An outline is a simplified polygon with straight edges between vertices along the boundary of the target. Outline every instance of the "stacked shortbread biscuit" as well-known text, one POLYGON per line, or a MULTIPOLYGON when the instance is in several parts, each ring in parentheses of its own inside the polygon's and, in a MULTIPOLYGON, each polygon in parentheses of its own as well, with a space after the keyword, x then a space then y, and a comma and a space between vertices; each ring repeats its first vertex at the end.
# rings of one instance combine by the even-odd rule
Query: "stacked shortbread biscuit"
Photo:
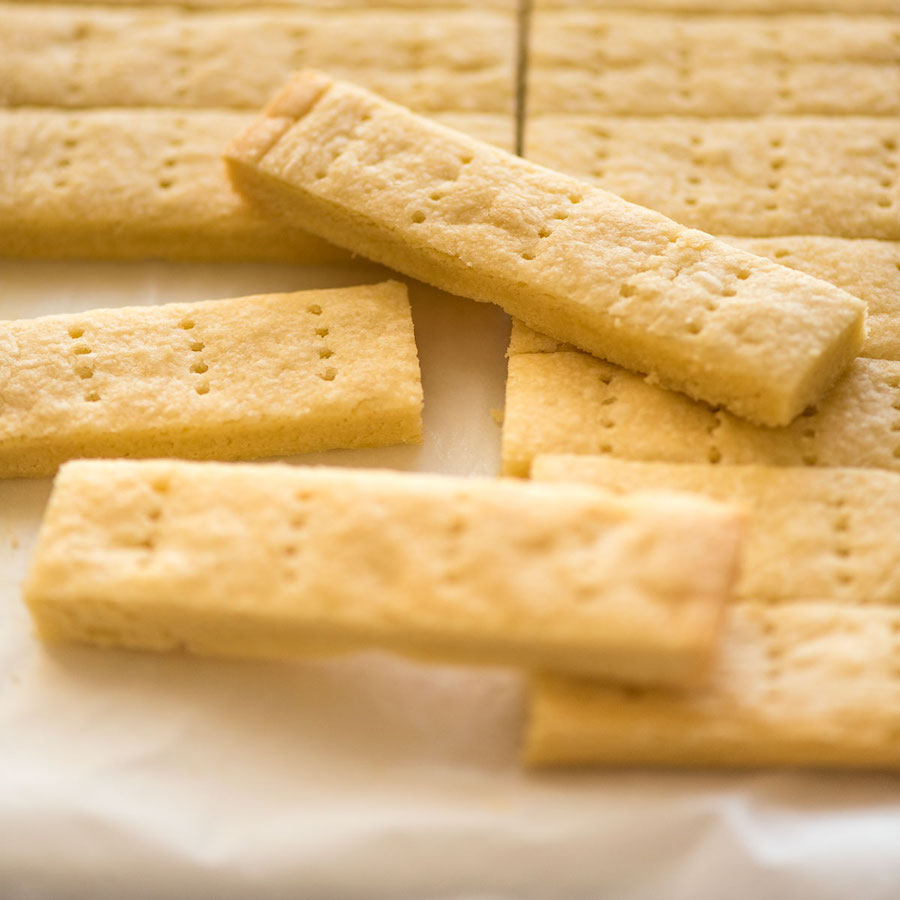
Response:
POLYGON ((516 324, 510 348, 504 445, 505 471, 546 480, 581 480, 623 492, 676 486, 737 501, 752 512, 737 602, 731 611, 716 670, 705 688, 678 696, 629 693, 547 675, 535 679, 526 754, 533 763, 895 766, 898 762, 900 623, 892 574, 897 476, 872 469, 900 470, 900 352, 896 337, 896 293, 900 283, 897 82, 900 60, 895 3, 751 3, 641 2, 631 11, 535 0, 524 151, 529 158, 576 174, 761 255, 841 285, 869 303, 869 330, 862 354, 834 388, 787 428, 753 428, 724 409, 694 403, 516 324), (542 457, 543 453, 587 454, 579 457, 542 457))
MULTIPOLYGON (((573 4, 535 0, 520 20, 510 2, 359 5, 320 3, 139 5, 5 3, 0 50, 0 153, 8 170, 0 201, 0 253, 28 257, 345 260, 349 251, 470 299, 497 304, 514 318, 502 445, 505 481, 229 463, 112 459, 66 463, 56 483, 24 592, 43 639, 263 659, 379 648, 426 660, 513 666, 533 674, 525 757, 531 764, 900 765, 896 559, 900 461, 900 287, 898 45, 892 0, 843 7, 839 0, 737 0, 711 8, 704 0, 573 4), (518 118, 525 157, 513 156, 514 44, 530 18, 518 118)), ((420 440, 422 392, 405 287, 393 281, 374 286, 50 317, 0 327, 8 377, 0 388, 0 475, 42 475, 78 456, 234 459, 420 440)))
POLYGON ((229 184, 221 158, 222 148, 249 123, 254 111, 295 68, 312 65, 326 66, 483 139, 510 148, 514 141, 514 86, 516 14, 511 4, 434 3, 434 9, 410 9, 410 4, 341 2, 277 4, 260 9, 245 3, 167 5, 0 3, 0 184, 0 256, 113 259, 246 260, 316 263, 347 260, 347 256, 304 230, 281 229, 252 212, 229 184))

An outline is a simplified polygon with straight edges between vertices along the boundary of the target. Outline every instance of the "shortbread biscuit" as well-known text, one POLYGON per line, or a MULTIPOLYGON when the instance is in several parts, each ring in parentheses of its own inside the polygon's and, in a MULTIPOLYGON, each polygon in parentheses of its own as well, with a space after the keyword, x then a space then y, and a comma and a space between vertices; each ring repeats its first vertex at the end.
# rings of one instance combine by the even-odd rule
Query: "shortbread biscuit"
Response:
POLYGON ((347 447, 377 446, 420 442, 422 393, 410 311, 404 284, 389 282, 378 285, 170 305, 112 309, 0 323, 0 358, 4 375, 0 387, 0 477, 46 476, 68 458, 95 456, 173 456, 228 459, 253 458, 347 447))
POLYGON ((870 469, 780 468, 761 466, 720 466, 633 462, 594 456, 537 456, 530 475, 538 481, 584 482, 618 494, 665 490, 700 493, 743 509, 748 515, 736 596, 767 603, 807 598, 852 604, 888 604, 900 607, 900 543, 895 530, 900 518, 900 474, 870 469))
POLYGON ((607 9, 621 10, 626 7, 637 11, 705 13, 777 13, 806 12, 836 12, 862 14, 869 13, 900 13, 900 0, 532 0, 536 9, 568 8, 607 9))
POLYGON ((900 44, 894 40, 894 19, 886 16, 693 16, 580 10, 536 11, 530 29, 527 108, 530 114, 581 113, 596 115, 654 116, 672 114, 698 116, 752 116, 772 113, 791 114, 898 115, 900 111, 900 44))
POLYGON ((776 605, 740 603, 729 610, 725 635, 711 682, 693 692, 627 691, 598 683, 552 675, 539 676, 533 683, 524 757, 531 765, 647 765, 725 767, 791 766, 850 768, 900 768, 900 671, 900 609, 892 606, 856 608, 820 603, 776 605))
POLYGON ((176 260, 240 260, 298 262, 331 262, 347 259, 346 253, 301 229, 284 228, 264 218, 232 189, 220 158, 222 147, 247 124, 246 114, 203 111, 182 115, 167 111, 93 111, 70 114, 57 111, 0 111, 0 256, 24 257, 126 259, 155 257, 176 260))
POLYGON ((354 80, 422 112, 465 111, 513 114, 516 16, 499 12, 363 10, 313 12, 263 9, 185 15, 182 11, 68 6, 33 7, 19 4, 0 6, 0 103, 6 106, 259 108, 277 87, 299 67, 313 65, 354 80))
MULTIPOLYGON (((376 7, 381 10, 398 9, 493 9, 516 11, 518 0, 377 0, 377 4, 369 0, 266 0, 265 7, 279 7, 346 11, 356 9, 368 10, 376 7)), ((177 7, 196 9, 243 8, 252 9, 259 6, 258 0, 54 0, 54 5, 65 4, 118 6, 122 5, 144 7, 151 9, 158 6, 177 7)), ((13 0, 24 5, 44 5, 44 0, 13 0)), ((876 0, 864 0, 868 3, 876 0)))
POLYGON ((739 519, 729 508, 701 498, 659 494, 621 500, 597 489, 369 471, 299 467, 114 461, 69 463, 57 479, 24 593, 43 637, 162 651, 180 648, 206 655, 278 657, 313 651, 379 647, 435 660, 551 667, 641 683, 690 684, 706 672, 734 575, 740 532, 739 519))
POLYGON ((637 118, 585 116, 527 116, 525 127, 525 155, 536 163, 579 176, 634 203, 649 206, 683 224, 717 234, 744 236, 814 234, 851 238, 900 239, 900 117, 799 116, 752 119, 720 119, 680 117, 637 118))
POLYGON ((863 336, 864 304, 835 287, 766 262, 615 197, 438 126, 361 89, 314 72, 302 73, 289 83, 227 152, 233 180, 267 212, 292 224, 306 222, 327 239, 425 281, 478 300, 495 302, 537 329, 633 369, 650 373, 662 383, 761 423, 786 424, 822 394, 857 353, 863 336))
MULTIPOLYGON (((738 238, 726 236, 721 239, 738 247, 835 284, 867 303, 867 333, 859 355, 879 359, 900 360, 900 242, 808 236, 796 236, 769 238, 738 238)), ((575 349, 570 345, 564 344, 517 323, 512 331, 509 355, 524 352, 546 352, 558 349, 575 349)))
POLYGON ((817 404, 786 428, 763 428, 649 383, 633 373, 577 351, 518 353, 510 357, 502 440, 504 473, 526 477, 534 456, 544 453, 602 454, 624 459, 664 462, 867 467, 900 471, 900 362, 858 358, 834 388, 817 404))
MULTIPOLYGON (((347 260, 349 254, 302 230, 266 220, 231 188, 221 157, 222 149, 252 120, 245 113, 194 111, 182 113, 154 110, 64 112, 44 110, 0 111, 0 257, 128 259, 157 257, 171 260, 307 262, 324 263, 347 260)), ((513 140, 512 116, 447 114, 448 123, 509 147, 513 140)))

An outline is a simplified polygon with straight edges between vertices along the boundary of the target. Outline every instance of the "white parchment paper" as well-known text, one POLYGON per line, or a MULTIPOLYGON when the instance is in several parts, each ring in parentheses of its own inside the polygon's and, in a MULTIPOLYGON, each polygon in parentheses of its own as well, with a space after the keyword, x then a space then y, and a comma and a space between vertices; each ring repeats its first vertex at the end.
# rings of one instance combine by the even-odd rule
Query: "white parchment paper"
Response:
MULTIPOLYGON (((237 664, 71 648, 48 651, 34 640, 19 591, 50 482, 0 481, 0 900, 136 898, 410 898, 647 898, 867 898, 900 899, 900 779, 887 775, 608 773, 533 774, 519 770, 516 759, 523 714, 522 685, 512 672, 425 667, 374 654, 328 662, 237 664)), ((297 461, 483 475, 497 473, 500 432, 489 411, 502 406, 508 324, 499 311, 413 285, 413 308, 426 394, 426 440, 421 448, 333 452, 297 461)), ((0 317, 10 318, 115 305, 190 300, 379 280, 385 274, 374 267, 311 269, 287 267, 57 264, 1 262, 0 317)))

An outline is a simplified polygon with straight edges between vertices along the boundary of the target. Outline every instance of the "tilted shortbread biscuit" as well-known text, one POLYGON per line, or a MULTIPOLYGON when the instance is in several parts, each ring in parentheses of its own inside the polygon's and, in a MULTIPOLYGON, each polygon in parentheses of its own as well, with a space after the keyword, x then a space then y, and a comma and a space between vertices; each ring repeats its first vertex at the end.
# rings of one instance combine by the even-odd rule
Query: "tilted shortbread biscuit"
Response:
POLYGON ((768 603, 813 596, 819 600, 856 604, 900 604, 900 537, 896 534, 900 515, 900 474, 870 469, 721 466, 634 462, 594 456, 548 455, 535 458, 530 476, 539 481, 583 482, 619 494, 664 490, 695 492, 741 507, 748 515, 736 596, 768 603))
POLYGON ((701 116, 750 116, 773 114, 897 115, 900 111, 900 46, 895 39, 893 17, 856 15, 705 16, 579 9, 538 9, 533 13, 529 35, 528 114, 576 113, 636 116, 682 115, 701 116))
POLYGON ((551 667, 641 683, 685 684, 706 674, 734 577, 741 529, 739 517, 727 507, 702 498, 661 493, 622 500, 598 489, 358 470, 177 462, 84 461, 66 464, 57 478, 26 587, 26 597, 43 637, 163 651, 182 648, 194 653, 254 658, 379 647, 433 660, 551 667))
POLYGON ((89 456, 173 456, 226 459, 253 458, 347 447, 378 446, 421 441, 422 391, 406 286, 393 281, 377 285, 201 302, 101 310, 0 323, 0 477, 48 476, 66 459, 89 456))
POLYGON ((541 336, 515 335, 520 326, 515 324, 508 373, 503 430, 503 467, 506 474, 526 476, 534 456, 544 453, 604 454, 624 459, 670 462, 869 467, 900 471, 900 362, 858 358, 830 392, 789 426, 778 428, 760 427, 652 384, 634 373, 574 350, 555 351, 541 336))
POLYGON ((602 117, 588 114, 529 116, 525 124, 524 153, 530 160, 583 178, 634 203, 650 206, 686 225, 713 233, 741 236, 815 234, 839 237, 900 240, 900 118, 893 116, 772 116, 759 118, 649 117, 602 117))
POLYGON ((0 4, 0 103, 5 106, 258 108, 291 73, 302 66, 317 66, 353 79, 419 111, 471 111, 512 115, 514 94, 515 14, 453 10, 294 10, 263 8, 185 14, 182 10, 62 5, 36 7, 0 4))
MULTIPOLYGON (((119 110, 62 111, 25 109, 0 111, 0 256, 33 258, 162 259, 214 261, 227 260, 328 263, 348 260, 347 253, 300 228, 291 228, 262 217, 231 186, 220 156, 226 144, 252 121, 245 113, 221 111, 119 110)), ((448 123, 506 147, 513 143, 513 117, 458 113, 445 115, 448 123)))
POLYGON ((314 72, 304 72, 289 83, 227 152, 233 180, 269 214, 293 224, 302 222, 334 242, 418 278, 475 299, 495 302, 537 329, 633 369, 652 373, 660 382, 700 399, 723 404, 739 415, 768 424, 786 424, 823 393, 857 353, 863 336, 864 304, 835 287, 770 263, 610 195, 432 123, 361 89, 314 72))
POLYGON ((710 682, 692 692, 626 691, 608 685, 551 674, 538 676, 532 685, 524 758, 531 765, 648 765, 726 767, 790 766, 856 768, 900 768, 900 670, 900 608, 893 606, 848 607, 815 602, 772 605, 741 602, 727 613, 726 631, 710 682))

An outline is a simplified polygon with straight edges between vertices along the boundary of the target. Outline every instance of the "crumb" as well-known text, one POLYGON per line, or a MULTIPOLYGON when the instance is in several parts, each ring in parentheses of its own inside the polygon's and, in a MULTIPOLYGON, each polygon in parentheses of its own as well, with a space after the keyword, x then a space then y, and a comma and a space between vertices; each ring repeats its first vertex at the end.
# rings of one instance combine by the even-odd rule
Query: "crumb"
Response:
POLYGON ((491 416, 496 423, 501 426, 503 425, 504 417, 504 411, 501 409, 491 409, 490 412, 491 416))

